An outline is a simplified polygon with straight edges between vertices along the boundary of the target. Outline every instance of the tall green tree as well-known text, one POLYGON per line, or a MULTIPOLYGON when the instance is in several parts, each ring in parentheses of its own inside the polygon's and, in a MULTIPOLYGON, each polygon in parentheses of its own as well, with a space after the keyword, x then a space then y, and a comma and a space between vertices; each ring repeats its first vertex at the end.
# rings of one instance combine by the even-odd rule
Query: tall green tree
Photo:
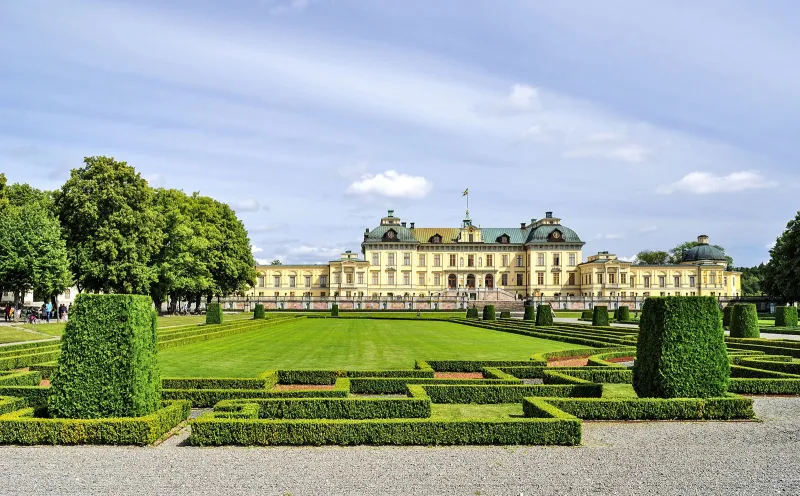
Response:
POLYGON ((6 184, 7 180, 4 173, 0 173, 0 208, 3 208, 8 202, 6 195, 6 184))
POLYGON ((36 201, 23 205, 6 205, 0 208, 0 280, 5 291, 12 291, 16 299, 30 291, 48 298, 52 297, 63 292, 71 284, 71 275, 69 271, 66 246, 61 234, 59 222, 45 206, 36 201))
POLYGON ((635 264, 646 265, 663 265, 668 263, 669 255, 666 251, 661 251, 645 250, 638 253, 635 260, 635 264))
POLYGON ((770 259, 764 268, 763 289, 768 295, 785 300, 790 303, 800 301, 800 211, 795 218, 789 221, 785 230, 777 239, 775 245, 770 251, 770 259))
POLYGON ((96 292, 135 293, 148 294, 155 275, 150 259, 159 251, 162 240, 161 220, 154 207, 152 189, 133 167, 108 156, 85 157, 83 167, 72 170, 70 177, 55 196, 55 206, 61 223, 69 254, 70 266, 79 289, 96 292))
MULTIPOLYGON (((697 241, 687 241, 676 246, 669 251, 668 263, 673 264, 677 264, 681 263, 683 256, 688 250, 701 244, 697 241)), ((725 256, 728 262, 728 266, 732 266, 733 262, 733 258, 725 253, 725 248, 719 245, 711 245, 720 250, 725 256)))

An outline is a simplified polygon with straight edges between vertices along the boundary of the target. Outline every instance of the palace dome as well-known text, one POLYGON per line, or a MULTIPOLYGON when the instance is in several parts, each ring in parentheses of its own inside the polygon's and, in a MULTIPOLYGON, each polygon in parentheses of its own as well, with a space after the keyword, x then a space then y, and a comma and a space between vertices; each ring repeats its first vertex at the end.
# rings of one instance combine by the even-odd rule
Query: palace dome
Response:
POLYGON ((708 261, 727 261, 725 254, 719 249, 713 246, 708 243, 708 236, 702 235, 698 237, 698 245, 684 252, 681 261, 682 263, 686 263, 708 261))

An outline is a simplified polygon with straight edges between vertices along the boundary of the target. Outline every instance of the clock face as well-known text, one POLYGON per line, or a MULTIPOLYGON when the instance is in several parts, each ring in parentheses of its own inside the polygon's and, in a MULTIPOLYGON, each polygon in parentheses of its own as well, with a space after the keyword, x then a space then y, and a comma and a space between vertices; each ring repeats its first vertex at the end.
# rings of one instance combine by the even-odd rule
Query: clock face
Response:
POLYGON ((395 237, 395 233, 393 231, 389 231, 387 234, 387 236, 389 239, 393 239, 395 237))
POLYGON ((558 231, 554 231, 552 235, 554 239, 559 239, 561 235, 558 231))

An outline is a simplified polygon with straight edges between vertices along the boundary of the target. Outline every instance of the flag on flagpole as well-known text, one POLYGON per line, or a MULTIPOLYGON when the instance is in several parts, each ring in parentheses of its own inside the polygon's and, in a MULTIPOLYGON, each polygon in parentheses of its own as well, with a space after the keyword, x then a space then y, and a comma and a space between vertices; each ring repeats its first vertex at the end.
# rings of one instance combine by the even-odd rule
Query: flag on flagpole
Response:
POLYGON ((463 196, 467 196, 468 194, 468 189, 469 188, 465 189, 462 195, 463 196))

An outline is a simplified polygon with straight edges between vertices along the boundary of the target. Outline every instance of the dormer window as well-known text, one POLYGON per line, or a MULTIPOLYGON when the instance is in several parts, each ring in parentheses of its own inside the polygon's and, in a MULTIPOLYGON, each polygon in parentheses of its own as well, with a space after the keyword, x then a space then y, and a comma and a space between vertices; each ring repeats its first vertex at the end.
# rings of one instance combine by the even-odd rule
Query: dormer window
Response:
POLYGON ((552 231, 548 237, 548 241, 553 242, 562 242, 564 241, 562 232, 560 230, 556 229, 552 231))
POLYGON ((497 242, 503 244, 508 244, 510 241, 509 236, 504 234, 497 238, 497 242))
POLYGON ((388 241, 392 242, 398 240, 397 236, 397 232, 393 229, 388 229, 390 230, 387 230, 383 237, 383 241, 388 241))
POLYGON ((436 234, 430 238, 430 243, 439 244, 442 242, 442 238, 441 235, 437 234, 436 234))

